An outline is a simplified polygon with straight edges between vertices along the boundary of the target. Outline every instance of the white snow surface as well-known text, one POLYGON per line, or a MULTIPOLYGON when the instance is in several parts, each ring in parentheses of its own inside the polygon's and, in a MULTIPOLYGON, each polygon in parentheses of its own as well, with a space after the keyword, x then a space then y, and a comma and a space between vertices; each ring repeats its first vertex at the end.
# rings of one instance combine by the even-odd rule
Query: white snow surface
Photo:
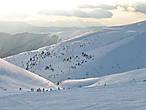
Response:
MULTIPOLYGON (((26 52, 13 56, 4 59, 25 69, 22 69, 11 64, 3 60, 0 60, 0 110, 146 110, 146 57, 145 59, 146 53, 145 49, 146 45, 146 30, 145 32, 146 25, 146 21, 139 23, 123 26, 107 28, 99 31, 89 32, 58 44, 42 48, 32 51, 26 52), (36 87, 50 87, 47 80, 25 70, 28 70, 40 75, 56 83, 60 87, 64 88, 63 90, 59 90, 40 92, 34 92, 18 91, 18 87, 26 87, 26 89, 31 86, 36 87), (17 91, 5 91, 5 87, 9 87, 6 89, 16 89, 17 91), (3 81, 3 77, 5 78, 3 81), (15 85, 14 80, 16 83, 15 85)), ((55 88, 57 87, 54 83, 48 82, 55 88)))
POLYGON ((33 51, 26 52, 13 56, 5 58, 5 60, 23 68, 39 75, 54 82, 57 82, 69 79, 78 79, 91 78, 108 75, 118 73, 124 72, 137 69, 144 68, 146 67, 146 53, 145 49, 146 45, 146 30, 145 32, 146 25, 146 21, 138 23, 124 26, 105 28, 101 30, 86 33, 63 42, 50 46, 41 48, 37 50, 33 51))
MULTIPOLYGON (((146 87, 146 69, 139 69, 141 70, 137 70, 119 74, 111 75, 105 77, 97 78, 97 83, 91 84, 91 86, 87 86, 78 88, 71 89, 73 88, 57 91, 43 92, 37 93, 39 92, 4 92, 0 91, 0 109, 3 110, 145 110, 146 108, 146 93, 145 95, 146 87), (99 81, 105 83, 106 80, 107 84, 108 85, 99 85, 99 81)), ((84 80, 86 84, 86 82, 88 80, 84 80)), ((76 81, 72 81, 72 85, 74 82, 76 81)))
POLYGON ((79 88, 83 87, 86 88, 90 87, 103 86, 115 85, 118 86, 130 84, 134 84, 139 83, 146 82, 146 68, 142 69, 139 69, 127 72, 115 74, 105 76, 101 77, 94 78, 80 79, 76 79, 66 80, 59 83, 60 86, 64 88, 79 88))
POLYGON ((42 88, 49 89, 51 88, 56 90, 57 89, 57 85, 53 84, 52 82, 41 77, 35 74, 25 70, 21 68, 7 62, 1 59, 0 60, 0 91, 19 91, 19 87, 20 89, 21 87, 22 91, 30 91, 31 88, 34 88, 35 92, 37 88, 41 88, 42 90, 42 88))

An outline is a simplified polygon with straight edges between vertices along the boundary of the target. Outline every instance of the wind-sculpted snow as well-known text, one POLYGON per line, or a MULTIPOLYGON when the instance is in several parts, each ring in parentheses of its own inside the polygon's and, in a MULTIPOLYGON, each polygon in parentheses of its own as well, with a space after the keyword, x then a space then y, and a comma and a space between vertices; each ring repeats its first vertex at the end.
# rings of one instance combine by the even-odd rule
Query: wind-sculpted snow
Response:
POLYGON ((5 60, 23 68, 39 75, 52 81, 57 82, 69 79, 80 79, 97 77, 111 74, 124 72, 137 69, 144 68, 146 67, 146 53, 145 49, 146 45, 145 40, 146 42, 146 31, 142 30, 136 29, 136 25, 139 28, 145 28, 145 22, 141 22, 140 24, 144 23, 143 25, 134 24, 120 27, 115 27, 107 28, 97 31, 89 32, 75 37, 71 39, 51 46, 45 47, 39 49, 34 51, 26 52, 13 56, 5 58, 5 60), (134 28, 130 28, 133 26, 134 25, 134 28))
POLYGON ((30 91, 32 87, 36 92, 36 89, 40 88, 42 88, 40 89, 45 88, 45 90, 50 90, 50 88, 56 90, 58 88, 57 85, 54 84, 48 80, 45 79, 33 73, 27 71, 21 68, 7 62, 1 59, 0 60, 0 90, 9 91, 30 91))

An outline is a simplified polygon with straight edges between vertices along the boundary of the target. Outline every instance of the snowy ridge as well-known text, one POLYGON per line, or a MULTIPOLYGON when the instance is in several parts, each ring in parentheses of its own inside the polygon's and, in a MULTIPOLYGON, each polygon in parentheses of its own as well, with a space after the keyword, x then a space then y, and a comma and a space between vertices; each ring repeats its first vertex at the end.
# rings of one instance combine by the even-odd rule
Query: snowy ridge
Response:
POLYGON ((128 85, 141 83, 142 83, 146 82, 146 68, 142 69, 140 69, 127 72, 123 73, 121 73, 110 75, 105 76, 101 77, 93 78, 83 79, 67 80, 63 81, 59 83, 60 86, 66 88, 74 88, 89 87, 105 86, 117 85, 116 86, 128 85))
POLYGON ((23 91, 30 91, 31 88, 35 89, 35 92, 37 88, 42 88, 40 89, 44 88, 49 90, 50 88, 55 89, 57 89, 57 86, 48 80, 45 79, 33 73, 27 71, 21 68, 7 62, 1 59, 0 60, 0 90, 11 91, 11 90, 14 91, 18 91, 20 87, 22 90, 23 91))
POLYGON ((116 73, 120 73, 128 71, 142 68, 146 68, 146 58, 145 60, 146 53, 145 49, 146 45, 145 40, 146 42, 146 31, 143 31, 146 27, 146 22, 139 22, 144 25, 142 25, 134 24, 121 27, 113 27, 107 28, 97 31, 86 33, 69 40, 48 47, 44 47, 35 51, 25 52, 11 57, 5 58, 5 60, 23 68, 39 75, 54 82, 62 81, 69 79, 77 79, 90 78, 108 75, 116 73), (136 27, 137 25, 141 28, 143 28, 143 30, 136 29, 136 28, 130 28, 134 25, 136 27))

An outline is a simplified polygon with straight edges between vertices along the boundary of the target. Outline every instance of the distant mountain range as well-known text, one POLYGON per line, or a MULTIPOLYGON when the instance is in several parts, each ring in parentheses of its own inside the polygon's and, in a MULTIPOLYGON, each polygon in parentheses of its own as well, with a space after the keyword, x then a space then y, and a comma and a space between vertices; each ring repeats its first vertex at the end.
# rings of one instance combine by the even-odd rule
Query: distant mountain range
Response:
POLYGON ((49 34, 42 34, 26 33, 20 33, 12 35, 10 34, 4 33, 0 33, 0 56, 1 58, 13 55, 15 55, 22 52, 27 51, 34 50, 44 46, 48 46, 56 43, 59 42, 59 37, 57 35, 49 34))
POLYGON ((0 32, 2 32, 12 34, 22 33, 27 32, 32 33, 45 34, 55 32, 55 33, 58 32, 76 31, 79 30, 77 31, 82 30, 86 30, 87 32, 87 29, 97 29, 105 26, 101 25, 103 26, 98 25, 100 26, 86 27, 54 27, 50 26, 46 27, 35 26, 30 24, 28 24, 24 22, 20 22, 8 21, 10 22, 6 21, 0 21, 0 32))

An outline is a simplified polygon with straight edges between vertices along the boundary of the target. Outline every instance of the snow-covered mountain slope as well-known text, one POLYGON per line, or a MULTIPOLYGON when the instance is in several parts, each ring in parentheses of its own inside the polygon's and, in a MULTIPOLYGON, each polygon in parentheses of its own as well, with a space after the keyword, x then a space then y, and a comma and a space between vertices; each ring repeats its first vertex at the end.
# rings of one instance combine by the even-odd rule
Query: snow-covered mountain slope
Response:
POLYGON ((12 35, 4 33, 0 33, 0 56, 1 58, 6 57, 13 55, 15 55, 22 52, 27 51, 34 50, 44 46, 48 46, 53 44, 57 44, 55 43, 59 42, 59 37, 57 35, 49 34, 42 34, 26 33, 21 33, 12 35))
POLYGON ((36 92, 31 93, 27 92, 19 92, 13 93, 1 92, 0 90, 0 108, 3 110, 49 110, 100 110, 145 110, 146 108, 146 92, 145 94, 146 88, 146 80, 145 82, 146 76, 146 69, 141 69, 143 70, 138 70, 125 73, 120 73, 122 74, 108 76, 104 78, 99 78, 101 81, 101 85, 97 84, 96 86, 96 84, 90 87, 82 88, 84 87, 73 89, 66 89, 61 91, 41 92, 40 93, 36 92), (102 80, 105 84, 105 80, 107 82, 106 86, 102 85, 102 80))
POLYGON ((49 90, 49 88, 56 89, 57 89, 57 86, 48 80, 45 79, 33 73, 27 71, 21 68, 7 62, 1 59, 0 60, 0 90, 11 91, 11 90, 18 91, 20 87, 22 91, 26 91, 26 90, 30 91, 31 88, 34 88, 36 92, 37 87, 38 88, 42 88, 40 89, 44 88, 49 90))
POLYGON ((101 77, 93 78, 82 79, 66 80, 59 83, 60 86, 64 88, 79 88, 83 87, 87 88, 90 87, 105 86, 124 86, 130 84, 128 85, 134 84, 138 84, 145 83, 146 81, 146 68, 142 69, 139 69, 123 73, 114 74, 101 77))
MULTIPOLYGON (((146 21, 142 21, 137 23, 127 25, 119 26, 115 26, 115 28, 122 28, 122 29, 134 31, 145 32, 146 22, 146 21)), ((113 26, 113 28, 114 28, 114 27, 113 26)))
POLYGON ((119 73, 137 69, 146 67, 146 53, 145 49, 146 45, 146 31, 144 31, 146 22, 140 22, 141 26, 139 23, 126 26, 106 28, 99 31, 90 32, 79 36, 77 36, 73 39, 68 40, 52 46, 42 48, 35 51, 25 52, 11 57, 5 58, 5 60, 23 68, 30 71, 40 75, 54 82, 69 79, 83 78, 87 78, 103 76, 115 73, 119 73), (136 28, 130 28, 134 25, 136 28), (142 30, 136 29, 138 28, 144 29, 142 30))

